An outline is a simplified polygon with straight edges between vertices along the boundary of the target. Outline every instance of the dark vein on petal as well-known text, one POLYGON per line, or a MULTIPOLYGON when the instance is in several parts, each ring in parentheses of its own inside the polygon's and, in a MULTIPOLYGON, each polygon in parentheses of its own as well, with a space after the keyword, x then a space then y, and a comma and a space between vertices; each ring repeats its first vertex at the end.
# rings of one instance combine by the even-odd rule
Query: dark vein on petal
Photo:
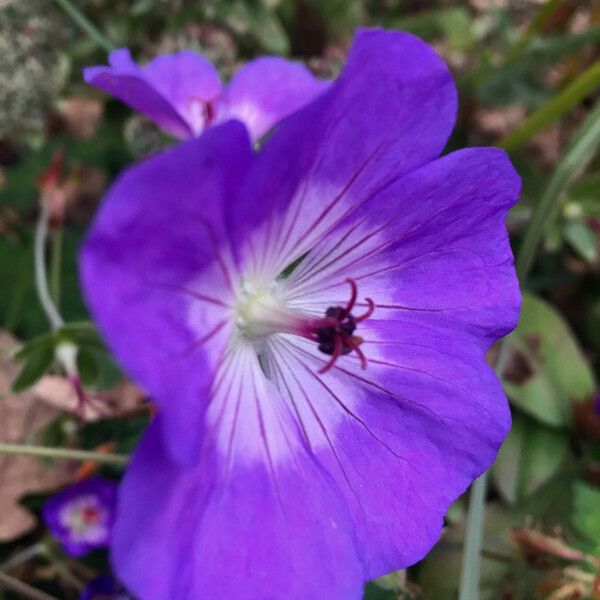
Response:
MULTIPOLYGON (((398 459, 407 462, 405 458, 399 455, 374 433, 363 419, 362 419, 351 410, 331 389, 318 374, 313 371, 310 367, 297 356, 295 358, 302 368, 323 387, 343 410, 346 414, 350 416, 363 426, 368 433, 398 459)), ((299 350, 313 358, 313 356, 287 340, 282 340, 292 348, 299 350)))
MULTIPOLYGON (((329 435, 326 428, 313 404, 304 388, 287 361, 279 354, 280 360, 285 364, 290 374, 295 381, 297 387, 301 392, 309 408, 320 428, 327 442, 345 480, 359 507, 366 517, 367 513, 362 505, 361 500, 353 485, 329 435)), ((290 399, 296 411, 299 417, 299 412, 295 402, 290 392, 290 399)), ((289 349, 283 349, 291 357, 296 358, 289 349)), ((285 380, 285 375, 281 377, 285 380)))

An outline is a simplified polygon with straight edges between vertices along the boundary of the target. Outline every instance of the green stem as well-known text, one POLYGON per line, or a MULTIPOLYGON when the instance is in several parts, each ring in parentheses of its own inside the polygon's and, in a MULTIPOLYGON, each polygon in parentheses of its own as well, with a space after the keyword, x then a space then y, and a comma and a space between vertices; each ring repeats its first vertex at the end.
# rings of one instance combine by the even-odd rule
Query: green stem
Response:
POLYGON ((32 559, 43 554, 45 551, 45 545, 42 543, 36 543, 17 553, 11 557, 5 562, 0 565, 0 572, 7 572, 22 565, 32 559))
MULTIPOLYGON (((460 575, 459 600, 477 600, 479 593, 481 551, 483 543, 485 512, 485 499, 487 494, 488 480, 489 475, 486 470, 473 484, 470 493, 463 558, 460 575)), ((500 378, 505 368, 508 357, 509 344, 506 337, 498 342, 498 355, 495 368, 496 375, 500 378)))
POLYGON ((500 140, 498 145, 508 151, 513 151, 522 145, 536 133, 560 117, 577 104, 600 85, 600 60, 598 60, 561 91, 528 117, 519 127, 500 140))
POLYGON ((536 250, 546 226, 556 215, 567 190, 572 183, 593 159, 600 145, 600 103, 599 101, 573 137, 565 155, 554 172, 539 202, 536 207, 524 236, 517 258, 517 274, 522 286, 532 266, 536 250))
POLYGON ((59 5, 62 10, 69 15, 74 22, 98 45, 108 52, 114 49, 113 44, 93 25, 81 11, 68 0, 55 0, 56 4, 59 5))
POLYGON ((485 508, 485 500, 487 492, 487 484, 488 472, 486 471, 474 482, 471 488, 467 518, 463 562, 461 568, 459 600, 477 600, 479 593, 479 581, 481 550, 483 539, 485 508))
POLYGON ((0 587, 13 592, 19 595, 19 597, 30 600, 58 600, 57 598, 39 590, 22 581, 11 576, 5 573, 0 572, 0 587))
POLYGON ((0 454, 7 454, 33 456, 45 458, 80 461, 92 461, 105 464, 126 465, 129 459, 127 455, 114 454, 83 450, 62 448, 16 444, 0 443, 0 454))
POLYGON ((40 209, 38 220, 36 227, 34 241, 34 260, 35 282, 37 294, 41 305, 48 319, 53 330, 58 330, 65 324, 53 301, 48 286, 48 282, 46 268, 46 244, 48 233, 50 215, 50 211, 46 204, 42 203, 40 209))
POLYGON ((59 227, 51 233, 51 247, 50 270, 50 295, 57 309, 60 310, 61 275, 62 267, 63 228, 59 227))

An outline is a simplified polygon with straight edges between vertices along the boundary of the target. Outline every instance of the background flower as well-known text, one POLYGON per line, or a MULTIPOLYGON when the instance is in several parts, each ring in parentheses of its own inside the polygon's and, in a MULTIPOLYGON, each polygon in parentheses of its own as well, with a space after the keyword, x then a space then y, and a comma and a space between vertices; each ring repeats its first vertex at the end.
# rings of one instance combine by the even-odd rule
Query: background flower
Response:
POLYGON ((69 487, 48 499, 43 508, 43 518, 50 531, 61 543, 67 553, 73 556, 82 556, 94 549, 108 546, 112 535, 117 491, 117 485, 113 482, 97 476, 80 482, 69 487))
POLYGON ((207 126, 233 119, 241 120, 247 127, 253 139, 257 140, 281 120, 310 101, 325 89, 328 82, 317 79, 302 65, 289 62, 277 57, 263 57, 250 62, 239 70, 224 88, 215 67, 198 52, 184 50, 172 55, 160 55, 143 67, 139 67, 132 59, 128 49, 118 49, 109 54, 109 67, 88 67, 83 72, 87 82, 113 95, 151 119, 172 135, 182 138, 200 135, 207 126))

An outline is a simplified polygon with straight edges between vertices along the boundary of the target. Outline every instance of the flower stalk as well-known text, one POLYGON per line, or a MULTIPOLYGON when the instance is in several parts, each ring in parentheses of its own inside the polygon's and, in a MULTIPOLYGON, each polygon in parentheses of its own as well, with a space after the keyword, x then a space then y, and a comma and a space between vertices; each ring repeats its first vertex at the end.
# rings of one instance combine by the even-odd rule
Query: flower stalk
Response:
POLYGON ((63 460, 84 461, 92 461, 104 464, 110 464, 122 466, 126 465, 129 460, 127 455, 107 453, 75 449, 19 444, 0 443, 0 454, 7 454, 29 456, 63 460))
POLYGON ((61 316, 52 298, 48 284, 45 253, 46 245, 48 234, 51 211, 49 206, 45 202, 41 202, 40 211, 35 233, 34 244, 34 258, 36 291, 41 305, 50 323, 52 329, 55 331, 59 329, 64 325, 64 321, 61 316))

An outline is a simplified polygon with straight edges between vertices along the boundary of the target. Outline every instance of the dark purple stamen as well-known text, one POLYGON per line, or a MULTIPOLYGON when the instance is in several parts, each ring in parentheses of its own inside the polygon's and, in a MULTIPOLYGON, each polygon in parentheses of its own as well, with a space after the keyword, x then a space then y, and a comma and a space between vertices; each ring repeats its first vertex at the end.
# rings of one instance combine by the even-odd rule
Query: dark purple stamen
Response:
POLYGON ((367 365, 367 360, 359 346, 364 341, 361 337, 353 335, 357 324, 371 316, 375 308, 374 302, 369 298, 364 299, 368 305, 367 311, 362 315, 355 317, 352 313, 357 297, 357 286, 355 280, 347 279, 351 287, 351 296, 346 306, 332 306, 327 309, 324 318, 315 322, 314 334, 320 351, 332 357, 318 373, 323 373, 330 369, 341 355, 345 355, 354 351, 359 357, 363 370, 367 365))

